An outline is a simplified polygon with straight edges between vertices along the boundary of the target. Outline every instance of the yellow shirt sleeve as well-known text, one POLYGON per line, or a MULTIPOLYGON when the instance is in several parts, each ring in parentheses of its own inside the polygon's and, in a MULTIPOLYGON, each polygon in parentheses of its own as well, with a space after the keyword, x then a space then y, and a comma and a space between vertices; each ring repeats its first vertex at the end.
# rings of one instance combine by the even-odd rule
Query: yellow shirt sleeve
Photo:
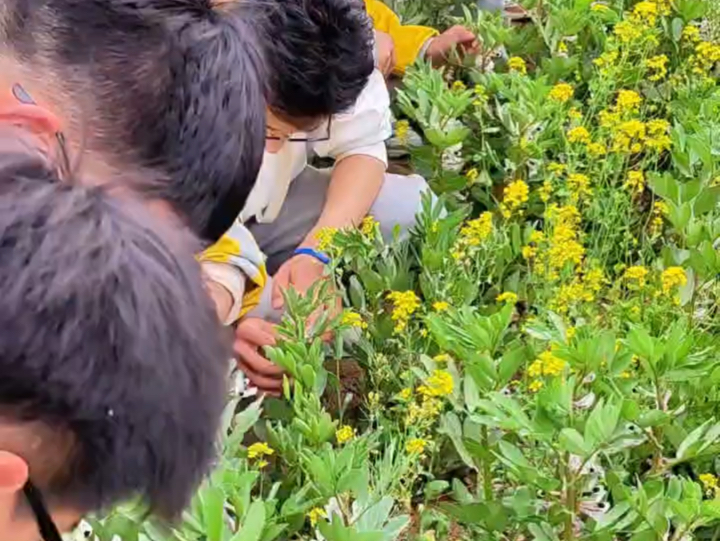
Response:
POLYGON ((427 40, 439 34, 435 29, 422 26, 402 25, 397 15, 387 6, 379 0, 365 0, 366 9, 373 22, 375 29, 388 34, 393 38, 395 44, 396 62, 395 72, 402 75, 407 68, 415 62, 422 48, 427 40))

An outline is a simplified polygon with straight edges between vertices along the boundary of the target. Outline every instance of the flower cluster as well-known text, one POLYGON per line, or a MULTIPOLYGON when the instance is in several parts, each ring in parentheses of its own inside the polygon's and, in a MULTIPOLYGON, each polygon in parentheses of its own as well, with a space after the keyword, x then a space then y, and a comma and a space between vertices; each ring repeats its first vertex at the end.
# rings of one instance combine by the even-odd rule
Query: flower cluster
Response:
POLYGON ((503 201, 499 208, 505 218, 509 218, 524 206, 527 202, 529 198, 529 189, 527 184, 522 180, 516 180, 505 187, 504 192, 503 201))
POLYGON ((395 332, 400 333, 405 330, 412 315, 420 308, 421 304, 420 300, 417 296, 414 291, 407 291, 403 292, 392 292, 388 295, 388 299, 393 303, 392 319, 395 323, 395 332))

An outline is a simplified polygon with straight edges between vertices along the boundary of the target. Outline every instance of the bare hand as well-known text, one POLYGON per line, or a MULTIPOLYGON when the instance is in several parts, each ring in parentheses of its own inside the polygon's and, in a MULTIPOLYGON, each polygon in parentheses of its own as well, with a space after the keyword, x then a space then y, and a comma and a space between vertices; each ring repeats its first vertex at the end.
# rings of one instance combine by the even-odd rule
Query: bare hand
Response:
POLYGON ((378 69, 382 72, 385 77, 389 77, 395 69, 396 63, 395 45, 392 37, 387 33, 376 31, 376 45, 378 58, 377 59, 378 69))
POLYGON ((260 348, 276 345, 276 338, 275 325, 258 318, 245 318, 237 325, 234 347, 238 360, 238 366, 253 386, 257 387, 261 393, 279 397, 282 393, 284 371, 263 356, 260 348))
POLYGON ((454 26, 432 40, 426 52, 426 58, 430 60, 436 67, 447 63, 449 57, 453 50, 458 49, 465 55, 473 55, 478 53, 480 49, 480 45, 475 34, 463 26, 454 26))

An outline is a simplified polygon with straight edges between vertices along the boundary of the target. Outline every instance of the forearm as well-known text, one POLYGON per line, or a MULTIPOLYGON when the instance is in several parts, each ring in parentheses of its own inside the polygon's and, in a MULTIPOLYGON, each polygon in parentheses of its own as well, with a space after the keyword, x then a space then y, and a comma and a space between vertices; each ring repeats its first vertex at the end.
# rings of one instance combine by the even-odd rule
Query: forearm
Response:
POLYGON ((303 244, 307 246, 315 246, 317 242, 317 232, 324 228, 335 228, 339 229, 356 226, 366 217, 382 186, 386 169, 386 165, 381 161, 370 156, 361 155, 347 157, 338 163, 334 169, 328 190, 325 205, 318 221, 306 238, 303 244))

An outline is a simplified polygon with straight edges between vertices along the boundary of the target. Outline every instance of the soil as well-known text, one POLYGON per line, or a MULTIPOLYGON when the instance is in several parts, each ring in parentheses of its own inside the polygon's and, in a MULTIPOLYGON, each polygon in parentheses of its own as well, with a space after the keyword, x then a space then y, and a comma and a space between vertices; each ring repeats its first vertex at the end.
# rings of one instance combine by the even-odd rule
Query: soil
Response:
POLYGON ((352 394, 352 398, 345 410, 345 418, 355 418, 360 412, 365 392, 365 372, 358 362, 350 359, 343 359, 338 362, 334 361, 325 362, 325 368, 328 372, 329 378, 328 385, 323 398, 327 410, 333 417, 337 417, 348 393, 352 394))

